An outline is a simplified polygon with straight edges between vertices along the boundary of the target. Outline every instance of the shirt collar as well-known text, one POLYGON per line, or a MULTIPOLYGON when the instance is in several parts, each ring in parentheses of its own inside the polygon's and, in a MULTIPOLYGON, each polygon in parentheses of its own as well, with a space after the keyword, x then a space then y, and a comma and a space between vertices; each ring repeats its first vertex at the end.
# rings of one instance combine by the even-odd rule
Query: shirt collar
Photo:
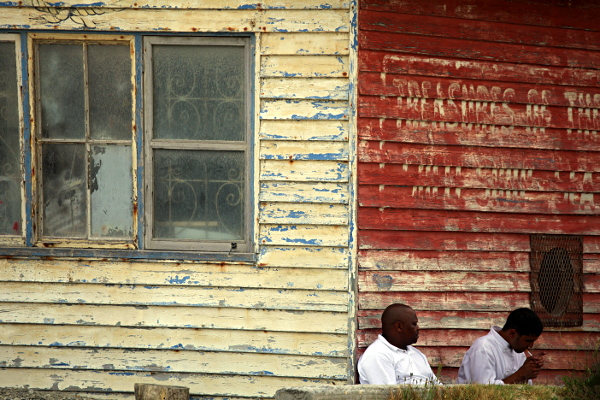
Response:
POLYGON ((412 350, 411 349, 412 346, 408 345, 406 350, 401 349, 395 346, 390 343, 380 334, 379 333, 378 338, 385 346, 394 351, 395 351, 403 353, 407 353, 412 350))
POLYGON ((492 326, 491 330, 490 331, 494 339, 501 347, 504 351, 512 351, 512 348, 511 348, 509 343, 498 333, 501 329, 501 327, 497 326, 492 326))

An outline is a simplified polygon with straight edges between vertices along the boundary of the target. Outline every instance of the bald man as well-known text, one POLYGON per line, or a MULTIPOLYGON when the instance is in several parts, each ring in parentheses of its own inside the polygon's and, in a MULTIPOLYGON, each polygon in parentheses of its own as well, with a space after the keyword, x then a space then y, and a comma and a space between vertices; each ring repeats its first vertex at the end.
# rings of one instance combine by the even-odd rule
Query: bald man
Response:
POLYGON ((392 304, 386 308, 381 317, 382 331, 375 342, 370 345, 359 360, 358 365, 359 379, 361 384, 424 384, 429 383, 440 384, 433 372, 425 355, 411 345, 417 342, 419 333, 418 319, 414 310, 409 306, 402 304, 392 304))

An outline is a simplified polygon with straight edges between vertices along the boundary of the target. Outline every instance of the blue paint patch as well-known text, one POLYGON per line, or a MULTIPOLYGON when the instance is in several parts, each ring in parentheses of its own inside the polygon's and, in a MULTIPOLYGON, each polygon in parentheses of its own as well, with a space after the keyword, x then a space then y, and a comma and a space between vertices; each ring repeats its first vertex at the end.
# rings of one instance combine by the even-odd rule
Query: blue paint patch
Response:
POLYGON ((247 4, 245 5, 241 5, 237 8, 240 9, 256 9, 258 8, 256 4, 247 4))
POLYGON ((320 112, 311 116, 292 114, 291 118, 295 120, 335 120, 344 119, 348 116, 344 113, 338 114, 326 113, 322 113, 320 112))
POLYGON ((249 373, 252 375, 274 375, 274 373, 269 371, 250 371, 249 373))
POLYGON ((95 2, 97 3, 81 4, 74 4, 70 6, 72 7, 104 7, 106 4, 102 2, 95 2))
POLYGON ((184 349, 184 346, 182 344, 178 344, 173 346, 169 347, 172 349, 184 349))
POLYGON ((173 278, 166 279, 167 283, 174 284, 184 284, 189 280, 192 278, 189 276, 182 276, 180 279, 178 275, 177 275, 173 278))
POLYGON ((317 287, 319 289, 321 289, 323 287, 322 284, 317 284, 316 288, 317 287))
POLYGON ((46 324, 54 324, 55 320, 54 318, 44 318, 43 323, 46 324))
POLYGON ((287 216, 284 216, 284 218, 302 218, 306 216, 306 213, 302 211, 290 211, 287 216))
POLYGON ((49 365, 54 366, 64 366, 68 367, 70 365, 67 363, 63 362, 59 362, 57 363, 52 363, 49 365))
POLYGON ((63 346, 63 344, 59 342, 54 342, 52 343, 51 343, 47 346, 63 346))
POLYGON ((132 376, 136 374, 132 372, 131 372, 109 372, 110 375, 121 376, 132 376))
POLYGON ((286 238, 282 240, 284 240, 289 243, 298 244, 315 245, 319 245, 321 244, 320 240, 314 239, 288 238, 286 238))
POLYGON ((149 289, 158 289, 161 287, 157 286, 151 286, 148 285, 144 286, 144 288, 149 289))
POLYGON ((18 3, 14 2, 0 2, 0 7, 14 7, 19 5, 18 3))

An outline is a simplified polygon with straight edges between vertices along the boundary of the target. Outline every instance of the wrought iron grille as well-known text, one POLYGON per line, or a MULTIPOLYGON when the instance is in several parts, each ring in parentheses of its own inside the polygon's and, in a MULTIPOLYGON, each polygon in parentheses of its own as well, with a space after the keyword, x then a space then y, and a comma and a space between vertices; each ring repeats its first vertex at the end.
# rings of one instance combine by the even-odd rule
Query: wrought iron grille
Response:
POLYGON ((532 308, 539 316, 546 327, 558 327, 581 326, 583 322, 582 277, 583 264, 582 260, 583 246, 583 240, 582 236, 558 235, 532 235, 530 239, 531 245, 530 261, 531 271, 530 277, 531 289, 530 299, 532 308))

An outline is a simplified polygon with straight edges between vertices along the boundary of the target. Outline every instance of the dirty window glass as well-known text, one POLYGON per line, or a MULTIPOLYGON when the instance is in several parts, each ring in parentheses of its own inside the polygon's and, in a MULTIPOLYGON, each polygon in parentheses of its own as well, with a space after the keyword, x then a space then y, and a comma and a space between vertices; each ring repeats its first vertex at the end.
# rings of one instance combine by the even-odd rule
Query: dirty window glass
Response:
POLYGON ((20 235, 22 231, 21 216, 21 193, 20 184, 21 180, 20 167, 20 150, 19 139, 20 131, 19 126, 16 57, 14 42, 0 42, 0 235, 20 235))
POLYGON ((104 240, 132 241, 134 234, 134 213, 133 138, 132 63, 129 43, 73 42, 62 42, 54 40, 50 43, 38 43, 37 59, 39 87, 39 106, 41 118, 38 122, 39 147, 38 151, 41 156, 40 209, 41 240, 69 240, 78 239, 89 241, 104 240))

